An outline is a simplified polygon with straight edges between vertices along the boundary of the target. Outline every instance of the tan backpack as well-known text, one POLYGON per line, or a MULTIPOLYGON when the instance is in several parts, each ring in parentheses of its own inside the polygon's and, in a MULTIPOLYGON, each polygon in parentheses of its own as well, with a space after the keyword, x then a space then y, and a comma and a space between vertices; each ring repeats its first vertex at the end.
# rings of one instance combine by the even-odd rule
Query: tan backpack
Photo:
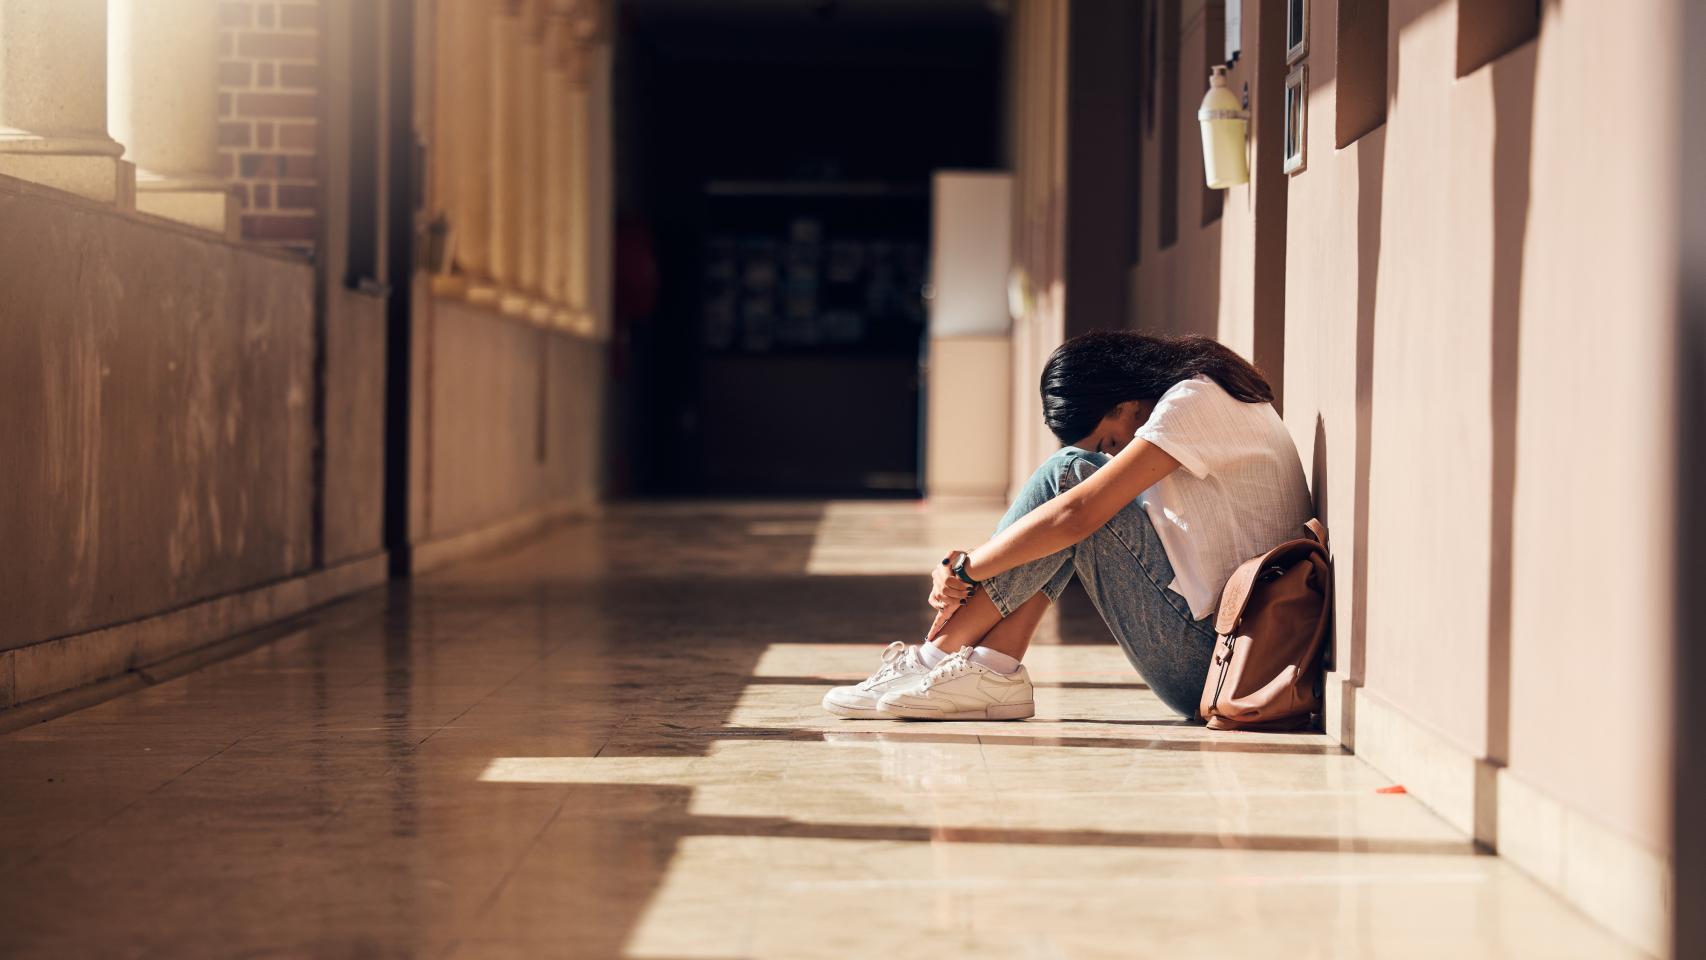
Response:
POLYGON ((1307 537, 1289 541, 1243 563, 1230 578, 1223 591, 1215 625, 1218 637, 1200 704, 1200 716, 1214 730, 1291 730, 1306 727, 1321 705, 1322 654, 1332 602, 1332 575, 1324 525, 1313 519, 1306 524, 1307 537))

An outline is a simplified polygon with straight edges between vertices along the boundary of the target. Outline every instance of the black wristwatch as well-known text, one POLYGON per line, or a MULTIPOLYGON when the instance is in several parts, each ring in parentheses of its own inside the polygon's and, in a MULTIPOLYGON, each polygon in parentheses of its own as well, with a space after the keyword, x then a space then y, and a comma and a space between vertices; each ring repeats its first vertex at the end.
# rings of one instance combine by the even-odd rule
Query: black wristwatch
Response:
POLYGON ((953 573, 965 583, 975 588, 980 585, 980 581, 973 578, 966 572, 965 568, 969 560, 969 553, 963 553, 957 561, 950 568, 953 573))

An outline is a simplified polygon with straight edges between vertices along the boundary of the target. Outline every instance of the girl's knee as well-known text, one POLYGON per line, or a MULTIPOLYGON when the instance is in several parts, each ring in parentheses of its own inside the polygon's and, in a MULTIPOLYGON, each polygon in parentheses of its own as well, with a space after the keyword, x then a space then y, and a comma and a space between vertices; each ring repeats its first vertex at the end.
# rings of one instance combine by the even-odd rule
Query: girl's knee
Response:
POLYGON ((997 527, 997 532, 1003 530, 1028 512, 1084 480, 1107 460, 1107 456, 1074 447, 1065 447, 1053 454, 1039 466, 1018 493, 1010 508, 997 527))
POLYGON ((1097 452, 1069 446, 1057 451, 1046 465, 1056 492, 1067 490, 1086 479, 1108 461, 1108 456, 1097 452))

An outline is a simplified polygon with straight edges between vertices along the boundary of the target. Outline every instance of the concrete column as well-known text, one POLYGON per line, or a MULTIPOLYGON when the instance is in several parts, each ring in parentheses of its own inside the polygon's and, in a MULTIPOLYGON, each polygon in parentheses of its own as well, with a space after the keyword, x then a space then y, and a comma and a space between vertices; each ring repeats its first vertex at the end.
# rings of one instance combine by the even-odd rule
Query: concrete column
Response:
POLYGON ((590 50, 582 45, 578 50, 571 76, 568 116, 570 143, 568 170, 569 187, 567 200, 569 223, 567 250, 567 305, 573 315, 575 329, 584 330, 588 313, 588 243, 589 197, 587 176, 589 155, 588 92, 587 84, 590 50))
POLYGON ((584 177, 587 184, 584 235, 587 253, 587 305, 584 325, 587 335, 601 341, 610 339, 613 316, 614 227, 614 192, 612 47, 606 39, 592 48, 586 98, 584 177))
POLYGON ((505 310, 525 309, 526 298, 519 295, 521 225, 519 195, 521 158, 519 114, 516 103, 520 82, 520 52, 522 33, 519 4, 503 4, 490 21, 490 79, 488 109, 490 117, 488 198, 490 272, 498 291, 499 302, 505 310))
MULTIPOLYGON (((416 101, 417 111, 430 110, 430 121, 422 131, 429 147, 427 170, 429 176, 428 209, 434 223, 445 224, 445 261, 428 264, 430 288, 435 296, 460 297, 465 294, 466 278, 455 269, 454 231, 459 222, 457 190, 459 185, 457 132, 461 102, 456 71, 466 68, 460 62, 462 24, 479 8, 463 3, 442 3, 431 6, 430 59, 417 65, 417 70, 426 67, 416 101)), ((424 38, 417 33, 417 43, 424 38)))
POLYGON ((108 123, 113 134, 125 147, 125 157, 136 165, 136 209, 216 232, 236 240, 239 236, 237 205, 229 186, 218 173, 217 117, 219 12, 217 0, 108 0, 108 123))
POLYGON ((438 68, 438 96, 449 101, 448 126, 441 133, 453 154, 454 184, 450 190, 450 241, 456 270, 465 278, 465 297, 476 303, 495 303, 497 293, 492 278, 491 239, 491 182, 493 174, 492 68, 493 22, 497 9, 491 0, 440 3, 439 9, 449 14, 443 22, 450 59, 441 61, 438 68))
POLYGON ((580 324, 580 309, 575 302, 575 258, 581 254, 575 243, 578 218, 582 217, 582 207, 578 198, 578 179, 575 175, 583 148, 576 111, 585 97, 585 49, 571 31, 563 46, 563 71, 560 108, 558 112, 558 137, 561 143, 561 158, 558 162, 558 190, 556 194, 556 214, 564 225, 556 246, 556 268, 558 272, 558 310, 555 323, 566 329, 577 329, 580 324))
POLYGON ((0 173, 128 208, 134 196, 134 169, 121 158, 123 146, 107 135, 106 80, 107 0, 0 0, 0 173))
POLYGON ((608 267, 609 224, 608 115, 605 102, 609 96, 611 9, 607 0, 566 0, 563 10, 570 23, 566 61, 568 89, 565 130, 566 144, 564 207, 567 229, 563 246, 564 294, 562 324, 583 336, 601 336, 598 310, 606 309, 602 280, 596 293, 593 279, 608 267))
POLYGON ((544 113, 546 70, 544 39, 545 13, 535 5, 524 18, 519 63, 518 99, 520 166, 520 240, 518 283, 520 290, 529 300, 527 311, 536 320, 549 319, 543 288, 546 201, 545 180, 546 125, 544 113))
POLYGON ((548 25, 546 44, 546 69, 542 119, 545 141, 543 206, 545 213, 542 278, 542 298, 552 306, 552 322, 560 323, 566 319, 566 252, 568 223, 567 194, 567 161, 570 147, 567 128, 569 89, 568 65, 569 21, 565 16, 553 15, 548 25))

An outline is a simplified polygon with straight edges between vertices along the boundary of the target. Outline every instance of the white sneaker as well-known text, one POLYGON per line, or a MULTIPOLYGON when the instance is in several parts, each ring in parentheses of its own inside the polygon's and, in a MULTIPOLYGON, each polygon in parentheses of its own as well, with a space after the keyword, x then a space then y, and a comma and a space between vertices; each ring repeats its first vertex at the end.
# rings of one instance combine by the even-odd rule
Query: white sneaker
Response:
POLYGON ((971 659, 972 647, 965 647, 940 662, 921 684, 889 693, 879 698, 878 711, 884 717, 929 720, 1014 720, 1034 716, 1034 687, 1023 664, 1013 674, 1003 674, 971 659))
POLYGON ((885 716, 878 711, 878 703, 884 694, 910 688, 924 681, 930 672, 921 659, 917 648, 895 640, 883 651, 881 667, 865 680, 856 685, 836 687, 826 693, 822 702, 824 709, 830 713, 842 717, 860 719, 881 719, 885 716))

